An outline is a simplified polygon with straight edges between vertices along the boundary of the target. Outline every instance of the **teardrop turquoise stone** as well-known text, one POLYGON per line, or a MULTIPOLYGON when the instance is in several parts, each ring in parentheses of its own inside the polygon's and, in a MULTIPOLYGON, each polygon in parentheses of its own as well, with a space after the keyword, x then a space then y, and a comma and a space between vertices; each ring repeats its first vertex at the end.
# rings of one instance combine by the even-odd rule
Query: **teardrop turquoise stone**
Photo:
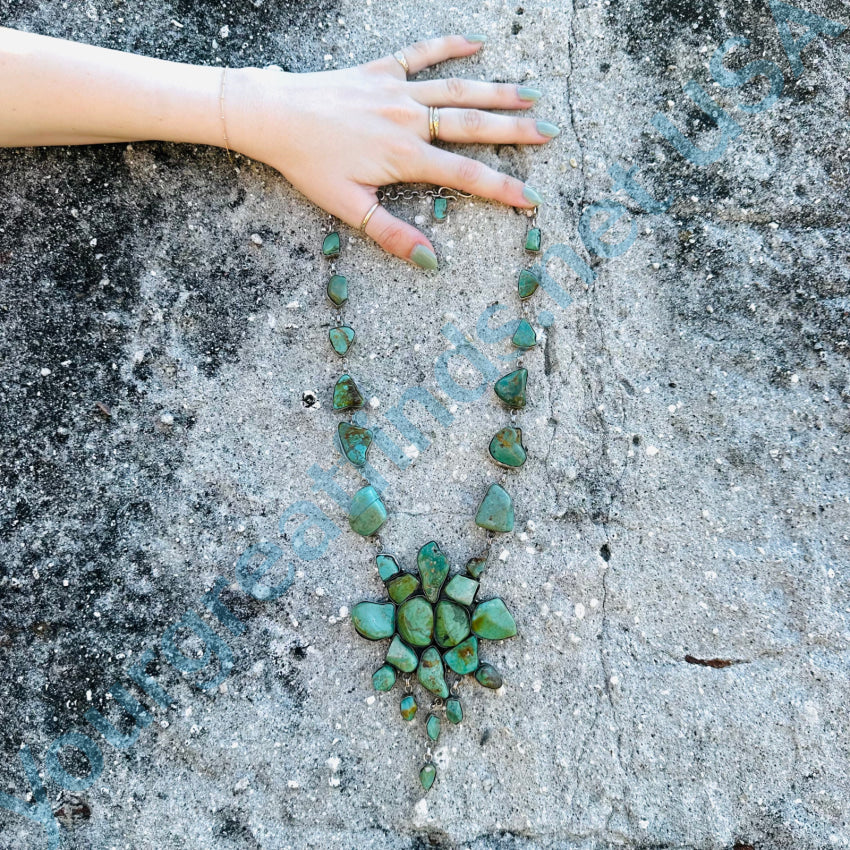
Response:
POLYGON ((347 353, 353 342, 355 337, 355 332, 350 326, 341 326, 337 327, 332 327, 329 331, 329 339, 332 347, 338 355, 343 356, 347 353))
POLYGON ((448 198, 444 197, 434 197, 433 204, 432 213, 435 221, 443 221, 447 218, 448 206, 448 198))
POLYGON ((387 583, 388 593, 391 599, 397 604, 401 604, 420 589, 420 584, 417 577, 408 573, 403 573, 393 578, 387 583))
POLYGON ((434 622, 433 608, 427 600, 420 596, 406 600, 398 609, 398 631, 402 638, 409 644, 416 647, 428 646, 431 642, 433 634, 434 622))
POLYGON ((489 452, 494 462, 507 467, 516 468, 520 467, 525 463, 527 455, 522 443, 522 432, 520 428, 506 427, 497 432, 489 444, 489 452))
POLYGON ((509 532, 513 530, 514 522, 514 512, 512 498, 499 484, 492 484, 484 498, 476 515, 475 522, 479 527, 496 532, 509 532))
POLYGON ((417 564, 424 593, 427 599, 433 603, 437 601, 440 591, 449 571, 449 564, 447 559, 440 549, 437 543, 432 541, 426 544, 419 550, 417 564))
POLYGON ((338 426, 338 435, 341 449, 343 454, 354 466, 361 467, 365 465, 368 451, 372 441, 372 430, 341 421, 338 426))
POLYGON ((524 269, 519 273, 518 284, 518 289, 519 297, 524 300, 531 297, 536 291, 540 285, 540 281, 534 273, 528 269, 524 269))
POLYGON ((443 662, 437 649, 430 645, 423 653, 419 661, 417 677, 419 681, 427 690, 444 699, 450 694, 445 681, 443 662))
POLYGON ((472 604, 475 594, 479 586, 479 582, 461 574, 456 574, 447 584, 444 592, 447 597, 462 605, 469 606, 472 604))
POLYGON ((365 601, 356 604, 351 611, 351 618, 357 632, 362 636, 371 640, 377 640, 393 636, 395 631, 396 617, 395 606, 390 603, 377 603, 365 601))
POLYGON ((439 737, 441 726, 440 718, 436 715, 430 714, 426 722, 426 732, 430 740, 437 741, 439 737))
POLYGON ((345 276, 335 274, 331 276, 327 285, 327 294, 329 299, 335 306, 340 307, 348 300, 348 282, 345 276))
POLYGON ((323 240, 322 249, 323 255, 327 257, 335 257, 339 255, 340 251, 340 239, 338 231, 332 231, 325 236, 323 240))
POLYGON ((534 347, 537 341, 536 333, 527 320, 522 319, 513 336, 511 341, 514 346, 522 350, 528 350, 534 347))
POLYGON ((541 249, 541 230, 537 227, 533 227, 528 230, 525 243, 525 251, 532 253, 538 253, 541 249))
POLYGON ((396 682, 396 672, 390 665, 386 664, 373 673, 372 679, 374 690, 383 691, 390 691, 396 682))
POLYGON ((469 559, 465 568, 467 573, 475 579, 478 579, 486 569, 487 559, 487 555, 477 556, 469 559))
POLYGON ((451 697, 446 703, 446 718, 453 724, 459 724, 463 718, 462 706, 460 700, 451 697))
POLYGON ((400 713, 404 720, 409 721, 415 717, 418 707, 415 698, 412 694, 407 694, 402 699, 400 703, 400 713))
POLYGON ((437 645, 444 648, 454 647, 470 634, 469 615, 463 607, 451 601, 444 599, 437 603, 435 616, 434 635, 437 645))
POLYGON ((433 786, 436 776, 436 767, 431 762, 422 767, 419 774, 420 782, 424 790, 427 791, 433 786))
POLYGON ((361 409, 365 402, 353 378, 347 374, 343 374, 336 383, 333 394, 333 410, 361 409))
POLYGON ((444 660, 446 665, 452 670, 459 675, 465 675, 473 672, 479 667, 478 646, 478 639, 472 635, 452 649, 444 654, 444 660))
POLYGON ((391 555, 383 553, 376 556, 376 563, 379 573, 380 578, 385 582, 394 575, 399 572, 399 567, 395 558, 391 555))
POLYGON ((483 662, 475 673, 475 677, 478 682, 485 687, 492 689, 498 689, 502 684, 502 678, 496 669, 491 665, 483 662))
POLYGON ((387 510, 374 487, 367 485, 359 490, 351 500, 349 511, 349 523, 352 530, 364 537, 372 536, 386 521, 388 517, 387 510))
POLYGON ((478 604, 473 611, 471 625, 475 634, 482 638, 490 640, 499 640, 511 637, 517 634, 516 624, 502 599, 495 598, 478 604))
POLYGON ((404 644, 398 635, 395 635, 388 649, 386 657, 386 662, 399 670, 403 672, 411 672, 416 669, 418 662, 418 658, 415 652, 411 648, 404 644))
POLYGON ((523 409, 526 404, 526 395, 525 395, 528 373, 524 367, 502 377, 494 385, 495 394, 511 409, 523 409))

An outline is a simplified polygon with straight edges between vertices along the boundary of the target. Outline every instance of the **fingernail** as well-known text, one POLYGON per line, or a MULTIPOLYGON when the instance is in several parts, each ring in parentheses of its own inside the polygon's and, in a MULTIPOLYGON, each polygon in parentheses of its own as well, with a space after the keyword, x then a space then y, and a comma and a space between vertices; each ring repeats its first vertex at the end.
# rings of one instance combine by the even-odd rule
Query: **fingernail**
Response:
POLYGON ((560 129, 552 123, 540 120, 536 122, 536 128, 539 133, 550 138, 556 137, 560 133, 560 129))
POLYGON ((523 197, 528 201, 536 205, 540 205, 544 203, 542 198, 538 192, 533 188, 527 185, 523 188, 523 197))
POLYGON ((542 92, 533 88, 522 86, 517 87, 517 96, 522 100, 538 101, 542 95, 542 92))
POLYGON ((463 37, 467 40, 472 43, 483 43, 487 41, 487 36, 483 34, 468 34, 463 37))
POLYGON ((409 259, 414 263, 420 267, 427 270, 433 270, 438 268, 438 261, 436 255, 426 246, 421 244, 417 244, 411 253, 409 259))

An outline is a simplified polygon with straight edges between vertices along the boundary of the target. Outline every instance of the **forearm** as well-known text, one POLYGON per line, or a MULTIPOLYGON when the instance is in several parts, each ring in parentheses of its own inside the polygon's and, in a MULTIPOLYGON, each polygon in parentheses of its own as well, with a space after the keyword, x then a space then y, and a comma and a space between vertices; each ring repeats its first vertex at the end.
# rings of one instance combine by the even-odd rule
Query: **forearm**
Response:
POLYGON ((222 69, 166 61, 0 27, 0 147, 154 140, 222 145, 224 140, 219 101, 222 69))

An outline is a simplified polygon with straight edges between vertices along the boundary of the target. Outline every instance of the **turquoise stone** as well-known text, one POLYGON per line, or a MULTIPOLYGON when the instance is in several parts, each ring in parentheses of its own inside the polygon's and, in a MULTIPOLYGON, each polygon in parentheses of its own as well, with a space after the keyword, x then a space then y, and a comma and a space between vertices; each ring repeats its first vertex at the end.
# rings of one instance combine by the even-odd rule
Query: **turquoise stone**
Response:
POLYGON ((514 512, 512 498, 499 484, 492 484, 479 507, 475 520, 476 525, 490 531, 499 532, 511 532, 514 525, 514 512))
POLYGON ((433 603, 437 601, 444 581, 449 571, 449 564, 447 559, 440 549, 437 543, 432 541, 426 544, 419 550, 417 564, 424 593, 427 599, 433 603))
POLYGON ((350 326, 340 326, 338 327, 332 327, 329 331, 329 339, 332 347, 338 355, 343 356, 348 352, 355 338, 355 332, 350 326))
POLYGON ((380 554, 376 556, 376 563, 379 573, 380 578, 385 582, 394 575, 399 572, 399 567, 397 561, 392 555, 386 554, 380 554))
POLYGON ((486 555, 471 557, 468 561, 465 568, 467 573, 475 579, 478 579, 486 569, 487 559, 486 555))
POLYGON ((457 574, 447 584, 444 592, 447 597, 462 605, 469 606, 472 604, 475 594, 479 586, 479 582, 466 576, 457 574))
POLYGON ((536 291, 541 283, 539 279, 530 269, 524 269, 519 273, 518 284, 518 289, 519 297, 524 300, 531 297, 536 291))
POLYGON ((340 307, 348 300, 348 282, 345 276, 334 274, 329 280, 327 287, 327 294, 329 299, 335 306, 340 307))
POLYGON ((353 378, 347 374, 343 374, 336 383, 333 394, 333 410, 361 409, 365 402, 353 378))
POLYGON ((378 640, 392 636, 395 632, 396 618, 395 606, 390 603, 377 603, 365 601, 356 604, 351 611, 351 618, 357 632, 362 636, 371 640, 378 640))
POLYGON ((478 646, 478 639, 472 635, 452 649, 445 653, 443 658, 446 665, 453 671, 459 675, 465 675, 473 672, 479 667, 478 646))
POLYGON ((374 487, 369 485, 359 489, 351 501, 349 511, 349 522, 351 529, 361 536, 368 537, 374 534, 386 521, 388 517, 387 510, 374 487))
POLYGON ((444 675, 443 661, 437 649, 430 645, 421 655, 417 672, 417 679, 427 690, 444 699, 448 697, 449 692, 444 675))
POLYGON ((415 652, 402 641, 398 635, 395 635, 388 649, 386 657, 386 662, 402 672, 410 673, 416 669, 418 662, 418 657, 415 652))
POLYGON ((494 388, 496 394, 510 409, 523 409, 527 403, 525 394, 528 374, 526 368, 521 368, 502 377, 495 383, 494 388))
POLYGON ((436 769, 435 765, 431 763, 426 763, 421 769, 419 774, 420 782, 424 790, 427 791, 433 786, 436 776, 436 769))
POLYGON ((516 624, 502 599, 495 598, 478 604, 473 611, 471 625, 475 634, 482 638, 490 640, 499 640, 511 637, 517 634, 516 624))
POLYGON ((426 722, 426 732, 429 739, 433 741, 437 741, 439 737, 441 726, 441 721, 438 715, 430 714, 426 722))
POLYGON ((332 231, 323 238, 322 250, 324 257, 335 257, 339 255, 340 251, 340 239, 338 231, 332 231))
POLYGON ((448 211, 448 198, 444 197, 435 197, 433 201, 432 213, 435 221, 442 221, 446 220, 448 211))
POLYGON ((390 691, 396 682, 396 673, 393 667, 386 664, 373 673, 372 679, 374 690, 383 691, 390 691))
POLYGON ((415 717, 418 707, 415 698, 412 694, 407 694, 402 699, 400 703, 400 713, 404 720, 409 721, 415 717))
POLYGON ((435 642, 442 648, 454 647, 469 635, 470 631, 469 615, 464 608, 449 600, 441 600, 436 607, 434 631, 435 642))
POLYGON ((372 431, 350 423, 342 422, 338 426, 338 434, 340 446, 343 454, 354 466, 361 467, 365 465, 367 454, 372 442, 372 431))
POLYGON ((527 456, 525 449, 522 444, 522 429, 512 427, 505 427, 496 433, 489 445, 489 452, 493 461, 502 466, 516 468, 520 467, 525 463, 527 456))
POLYGON ((525 251, 532 253, 539 253, 541 249, 541 232, 540 228, 534 227, 528 230, 525 243, 525 251))
POLYGON ((492 689, 498 689, 502 684, 502 678, 496 669, 491 665, 483 662, 475 673, 475 677, 478 682, 485 687, 492 689))
POLYGON ((455 698, 450 698, 446 703, 446 715, 448 720, 453 724, 459 724, 463 718, 462 706, 460 700, 455 698))
POLYGON ((393 601, 397 604, 401 604, 420 589, 420 584, 417 577, 408 573, 403 573, 392 578, 387 583, 388 594, 393 601))
POLYGON ((429 602, 420 595, 407 600, 398 608, 398 629, 399 633, 406 643, 416 647, 424 647, 430 644, 433 636, 434 620, 433 608, 429 602))
POLYGON ((522 350, 528 350, 534 347, 537 342, 536 333, 527 320, 522 319, 511 340, 512 344, 516 347, 522 350))

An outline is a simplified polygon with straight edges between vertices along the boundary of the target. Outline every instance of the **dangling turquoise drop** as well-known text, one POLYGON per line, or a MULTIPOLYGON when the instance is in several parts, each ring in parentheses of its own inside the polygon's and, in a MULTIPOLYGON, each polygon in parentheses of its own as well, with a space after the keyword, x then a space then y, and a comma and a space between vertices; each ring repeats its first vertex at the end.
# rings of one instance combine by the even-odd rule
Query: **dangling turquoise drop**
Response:
POLYGON ((447 217, 448 207, 448 199, 444 197, 435 197, 433 201, 432 214, 435 221, 440 222, 445 221, 447 217))
POLYGON ((351 529, 363 537, 368 537, 374 534, 386 522, 388 515, 386 508, 374 487, 369 485, 360 489, 351 500, 349 511, 349 522, 351 529))
POLYGON ((426 722, 426 732, 430 740, 434 741, 438 740, 441 728, 441 721, 438 715, 430 714, 426 722))
POLYGON ((478 526, 491 531, 503 533, 512 531, 514 524, 514 512, 512 498, 499 484, 492 484, 481 504, 476 515, 475 522, 478 526))
POLYGON ((528 230, 525 243, 525 250, 530 253, 539 253, 541 249, 541 230, 537 227, 533 227, 528 230))
POLYGON ((433 786, 436 776, 436 766, 432 763, 428 763, 421 768, 419 776, 421 785, 424 790, 427 791, 433 786))
POLYGON ((410 722, 415 717, 418 707, 415 698, 412 694, 407 694, 402 699, 400 703, 400 712, 403 719, 410 722))
POLYGON ((518 289, 519 297, 524 300, 531 297, 535 293, 539 286, 540 282, 536 275, 530 269, 523 269, 520 273, 518 280, 518 289))
POLYGON ((329 339, 332 347, 338 355, 343 356, 347 353, 354 341, 355 337, 355 332, 350 326, 341 326, 337 327, 332 327, 329 331, 329 339))
POLYGON ((338 231, 333 231, 324 236, 322 247, 323 256, 330 258, 337 257, 340 252, 340 239, 338 231))
POLYGON ((348 284, 345 276, 335 274, 330 279, 327 285, 327 294, 329 299, 335 306, 340 307, 348 300, 348 284))
POLYGON ((340 377, 335 386, 333 396, 333 410, 361 409, 364 405, 364 400, 353 378, 349 374, 345 374, 340 377))
POLYGON ((528 373, 524 367, 504 376, 495 383, 494 390, 496 394, 510 409, 523 409, 526 404, 526 395, 525 395, 528 373))
POLYGON ((455 698, 450 698, 446 703, 446 718, 454 725, 459 724, 463 718, 463 713, 460 700, 455 698))
POLYGON ((534 347, 537 342, 536 333, 531 325, 523 318, 513 336, 511 341, 514 346, 522 350, 528 350, 534 347))
POLYGON ((340 446, 343 454, 355 467, 365 466, 367 454, 372 442, 372 430, 345 422, 341 422, 338 426, 338 434, 340 446))

